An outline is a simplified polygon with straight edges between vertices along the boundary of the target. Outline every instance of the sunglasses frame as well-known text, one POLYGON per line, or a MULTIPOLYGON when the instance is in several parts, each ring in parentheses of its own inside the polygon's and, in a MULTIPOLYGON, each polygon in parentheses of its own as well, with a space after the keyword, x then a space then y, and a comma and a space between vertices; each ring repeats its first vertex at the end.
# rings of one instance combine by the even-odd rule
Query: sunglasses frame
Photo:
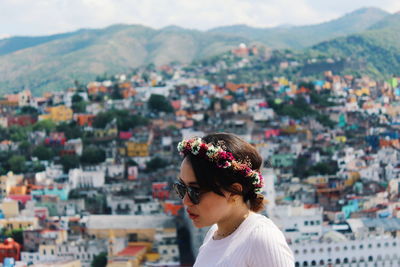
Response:
POLYGON ((201 193, 200 188, 188 186, 183 183, 179 181, 178 182, 174 182, 173 187, 178 196, 182 199, 184 198, 187 193, 191 202, 196 205, 200 203, 200 196, 202 192, 201 193))

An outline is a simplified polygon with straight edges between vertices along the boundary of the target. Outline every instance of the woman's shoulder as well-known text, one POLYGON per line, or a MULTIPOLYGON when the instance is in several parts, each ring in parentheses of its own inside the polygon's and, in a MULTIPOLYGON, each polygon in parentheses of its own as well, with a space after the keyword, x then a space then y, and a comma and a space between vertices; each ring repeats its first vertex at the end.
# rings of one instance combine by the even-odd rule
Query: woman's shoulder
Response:
POLYGON ((252 239, 258 243, 275 243, 278 241, 286 243, 286 239, 281 231, 275 224, 272 220, 263 215, 259 214, 254 214, 251 222, 251 226, 249 230, 252 232, 247 236, 252 239))
POLYGON ((292 252, 288 245, 284 236, 280 229, 268 218, 262 215, 258 214, 252 219, 253 227, 251 228, 251 232, 248 236, 247 243, 250 244, 250 248, 252 257, 251 258, 252 266, 277 266, 281 267, 294 266, 294 260, 292 252), (267 262, 269 264, 262 265, 267 262))
POLYGON ((267 217, 264 215, 256 213, 252 213, 249 224, 252 226, 252 229, 259 229, 259 228, 267 230, 279 230, 279 229, 272 220, 267 217))

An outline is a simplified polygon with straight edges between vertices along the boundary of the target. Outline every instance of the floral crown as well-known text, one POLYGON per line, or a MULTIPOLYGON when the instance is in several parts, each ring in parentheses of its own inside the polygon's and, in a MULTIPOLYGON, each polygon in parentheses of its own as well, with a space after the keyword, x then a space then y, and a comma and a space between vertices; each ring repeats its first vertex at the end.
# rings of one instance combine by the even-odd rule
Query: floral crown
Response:
POLYGON ((242 173, 246 177, 252 179, 252 183, 255 187, 254 192, 257 193, 261 193, 262 188, 264 184, 264 180, 260 172, 251 169, 248 164, 237 161, 232 154, 232 153, 225 151, 222 147, 211 144, 204 143, 201 138, 196 137, 190 139, 184 140, 179 143, 177 148, 181 155, 186 155, 190 153, 194 155, 198 155, 206 159, 211 162, 215 163, 218 168, 225 168, 223 169, 231 168, 235 171, 242 173))

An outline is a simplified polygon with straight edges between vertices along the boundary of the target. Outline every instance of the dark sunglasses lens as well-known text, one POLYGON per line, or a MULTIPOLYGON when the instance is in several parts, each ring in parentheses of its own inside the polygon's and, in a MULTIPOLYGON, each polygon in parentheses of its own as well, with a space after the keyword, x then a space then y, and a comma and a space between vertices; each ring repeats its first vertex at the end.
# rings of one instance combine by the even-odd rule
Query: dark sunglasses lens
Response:
POLYGON ((200 194, 198 190, 194 189, 189 187, 188 190, 188 194, 190 199, 193 204, 199 204, 200 200, 200 194))
POLYGON ((185 185, 181 183, 178 182, 173 184, 173 187, 175 191, 182 200, 187 192, 190 199, 193 204, 199 204, 200 200, 199 198, 200 196, 200 192, 194 188, 188 187, 185 185))
POLYGON ((182 183, 175 183, 173 186, 175 190, 175 191, 179 196, 182 200, 183 199, 186 193, 186 186, 181 184, 182 183))

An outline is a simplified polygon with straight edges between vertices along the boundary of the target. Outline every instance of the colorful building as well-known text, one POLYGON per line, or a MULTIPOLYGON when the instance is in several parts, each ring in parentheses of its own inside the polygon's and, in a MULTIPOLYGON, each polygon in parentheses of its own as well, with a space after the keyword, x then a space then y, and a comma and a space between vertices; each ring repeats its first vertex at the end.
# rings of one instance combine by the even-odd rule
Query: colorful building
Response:
POLYGON ((49 119, 55 122, 67 121, 72 120, 73 116, 73 110, 63 105, 59 105, 61 106, 49 107, 48 109, 49 113, 48 114, 44 114, 39 116, 39 120, 49 119))
POLYGON ((0 262, 4 262, 4 259, 7 258, 12 258, 16 260, 20 260, 21 245, 13 240, 12 238, 7 238, 2 245, 1 243, 0 246, 0 262))

